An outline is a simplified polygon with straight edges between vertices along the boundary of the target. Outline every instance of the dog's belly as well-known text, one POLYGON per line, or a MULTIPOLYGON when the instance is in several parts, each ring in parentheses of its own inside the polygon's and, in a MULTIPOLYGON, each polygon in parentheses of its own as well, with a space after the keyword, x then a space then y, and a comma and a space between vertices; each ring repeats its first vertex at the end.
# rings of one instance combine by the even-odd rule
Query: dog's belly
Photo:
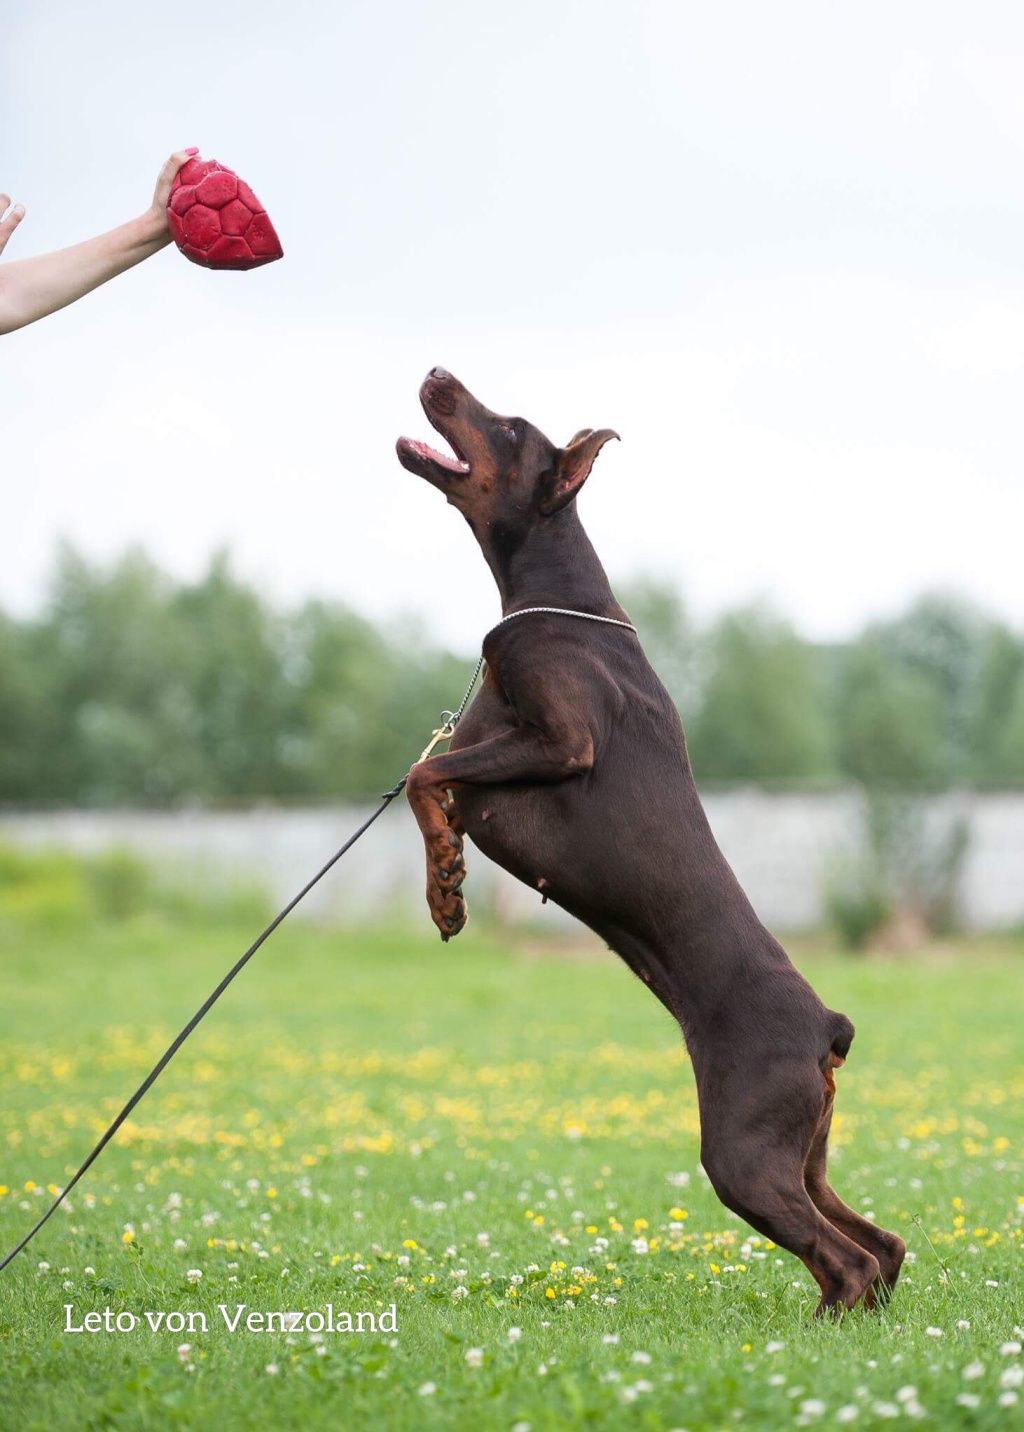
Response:
POLYGON ((645 925, 643 910, 675 903, 678 883, 670 868, 676 861, 665 852, 652 864, 650 832, 645 829, 647 812, 640 813, 597 771, 580 777, 543 785, 506 785, 483 788, 461 787, 456 794, 457 807, 469 839, 489 858, 543 896, 566 909, 603 935, 608 924, 645 925))

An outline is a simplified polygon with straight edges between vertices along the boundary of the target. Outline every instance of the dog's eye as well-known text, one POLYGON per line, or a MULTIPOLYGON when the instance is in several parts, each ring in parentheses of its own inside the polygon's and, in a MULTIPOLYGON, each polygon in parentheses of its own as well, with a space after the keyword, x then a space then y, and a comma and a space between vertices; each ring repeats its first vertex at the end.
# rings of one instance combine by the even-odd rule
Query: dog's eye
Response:
POLYGON ((502 424, 501 429, 512 443, 517 442, 517 433, 513 424, 502 424))

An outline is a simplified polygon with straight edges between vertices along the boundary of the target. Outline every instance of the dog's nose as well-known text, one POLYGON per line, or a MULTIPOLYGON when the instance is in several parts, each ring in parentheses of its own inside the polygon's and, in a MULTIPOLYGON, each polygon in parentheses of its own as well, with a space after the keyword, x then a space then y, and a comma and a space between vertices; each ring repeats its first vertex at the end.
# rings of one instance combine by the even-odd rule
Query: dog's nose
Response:
POLYGON ((428 375, 429 378, 437 380, 446 380, 451 377, 450 373, 444 368, 440 366, 435 366, 428 375))

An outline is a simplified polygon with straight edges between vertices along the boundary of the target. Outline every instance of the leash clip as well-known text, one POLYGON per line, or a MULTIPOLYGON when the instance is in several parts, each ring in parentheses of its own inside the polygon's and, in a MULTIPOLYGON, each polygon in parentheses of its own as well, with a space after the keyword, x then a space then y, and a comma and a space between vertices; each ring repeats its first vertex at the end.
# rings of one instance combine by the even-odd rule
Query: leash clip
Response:
POLYGON ((459 718, 457 714, 445 709, 441 714, 443 724, 434 730, 430 741, 419 758, 420 763, 429 758, 437 745, 443 741, 450 740, 454 734, 459 718))

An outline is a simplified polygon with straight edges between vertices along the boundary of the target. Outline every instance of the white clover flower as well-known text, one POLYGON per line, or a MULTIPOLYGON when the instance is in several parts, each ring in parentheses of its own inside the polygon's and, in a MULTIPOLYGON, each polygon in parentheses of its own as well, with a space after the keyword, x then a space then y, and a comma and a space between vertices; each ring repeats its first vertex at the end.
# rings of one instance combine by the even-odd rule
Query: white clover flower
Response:
POLYGON ((652 1360, 651 1355, 644 1351, 637 1350, 632 1353, 630 1360, 633 1364, 649 1365, 652 1360))
POLYGON ((649 1246, 647 1240, 641 1237, 633 1239, 631 1245, 633 1252, 639 1255, 647 1254, 649 1250, 649 1246))
POLYGON ((774 1354, 785 1349, 785 1342, 773 1340, 766 1343, 765 1350, 766 1354, 774 1354))
POLYGON ((609 1333, 602 1336, 602 1343, 605 1345, 617 1345, 619 1342, 619 1335, 615 1333, 609 1333))
POLYGON ((961 1319, 957 1323, 957 1330, 964 1331, 970 1330, 971 1324, 969 1320, 961 1319))
POLYGON ((633 1384, 633 1388, 636 1393, 640 1394, 649 1392, 653 1390, 653 1385, 649 1380, 643 1379, 639 1379, 633 1384))
POLYGON ((477 1245, 482 1248, 488 1247, 490 1242, 490 1235, 486 1232, 479 1232, 476 1236, 477 1245))
POLYGON ((1024 1368, 1017 1365, 1005 1368, 1000 1375, 999 1382, 1000 1386, 1005 1389, 1018 1388, 1024 1385, 1024 1368))
POLYGON ((1001 1355, 1005 1357, 1016 1356, 1022 1351, 1022 1345, 1020 1341, 1007 1341, 1002 1344, 999 1350, 1001 1355))
POLYGON ((37 1266, 40 1272, 44 1272, 49 1271, 50 1267, 50 1263, 44 1260, 39 1262, 37 1266))
POLYGON ((799 1409, 802 1414, 807 1417, 818 1417, 824 1414, 826 1407, 825 1402, 820 1399, 805 1399, 799 1405, 799 1409))
POLYGON ((418 1395, 425 1397, 435 1395, 437 1389, 435 1383, 431 1382, 425 1382, 418 1388, 418 1395))
POLYGON ((981 1399, 977 1394, 962 1392, 956 1395, 955 1401, 957 1404, 970 1409, 975 1409, 980 1405, 981 1399))
POLYGON ((784 1386, 786 1381, 785 1375, 781 1373, 777 1373, 771 1375, 768 1379, 768 1385, 777 1387, 784 1386))
POLYGON ((607 1295, 603 1301, 603 1305, 607 1307, 615 1306, 617 1303, 616 1297, 612 1295, 607 1295))
POLYGON ((451 1294, 453 1301, 461 1301, 469 1296, 469 1291, 465 1286, 460 1284, 454 1288, 451 1294))
POLYGON ((837 1410, 836 1415, 836 1420, 841 1423, 848 1423, 854 1421, 859 1415, 859 1410, 855 1404, 846 1404, 837 1410))
POLYGON ((943 1331, 941 1328, 929 1326, 925 1330, 926 1335, 935 1338, 939 1338, 943 1336, 943 1331))
POLYGON ((174 1240, 173 1245, 174 1251, 179 1252, 185 1251, 187 1247, 187 1241, 183 1238, 179 1237, 174 1240))
POLYGON ((275 1363, 268 1363, 264 1370, 266 1375, 271 1376, 276 1376, 279 1371, 279 1366, 275 1363))
POLYGON ((1018 1401, 1018 1394, 1014 1391, 1005 1391, 1000 1394, 998 1400, 999 1405, 1005 1407, 1016 1405, 1018 1401))
POLYGON ((522 1285, 524 1281, 523 1275, 517 1274, 510 1275, 509 1282, 510 1286, 517 1287, 522 1285))
POLYGON ((186 1273, 186 1279, 189 1284, 194 1285, 199 1283, 203 1277, 203 1270, 195 1269, 189 1269, 186 1273))
POLYGON ((191 1344, 183 1343, 177 1347, 177 1355, 180 1361, 185 1362, 189 1361, 189 1355, 191 1351, 191 1344))
POLYGON ((900 1408, 895 1402, 880 1401, 873 1404, 872 1410, 878 1418, 891 1419, 896 1418, 900 1416, 900 1408))
POLYGON ((466 1350, 465 1355, 465 1361, 470 1368, 479 1368, 483 1365, 484 1359, 484 1352, 482 1348, 476 1347, 471 1347, 466 1350))
POLYGON ((963 1380, 975 1380, 983 1376, 985 1371, 985 1366, 981 1361, 975 1360, 963 1368, 962 1373, 963 1380))
POLYGON ((510 1327, 507 1331, 507 1337, 510 1342, 514 1343, 520 1340, 523 1334, 521 1328, 517 1327, 510 1327))
POLYGON ((895 1397, 898 1403, 906 1403, 916 1399, 918 1390, 914 1385, 906 1385, 897 1390, 895 1397))
POLYGON ((531 1423, 524 1421, 520 1421, 512 1425, 510 1432, 531 1432, 531 1423))

